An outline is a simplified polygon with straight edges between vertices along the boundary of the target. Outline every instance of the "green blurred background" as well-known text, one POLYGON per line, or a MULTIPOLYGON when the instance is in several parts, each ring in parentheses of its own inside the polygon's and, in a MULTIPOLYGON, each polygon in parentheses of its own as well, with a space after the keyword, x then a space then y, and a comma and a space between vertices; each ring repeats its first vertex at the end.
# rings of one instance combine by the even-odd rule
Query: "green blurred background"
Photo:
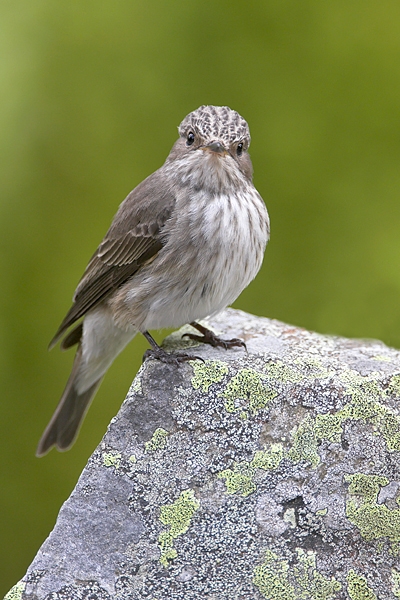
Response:
POLYGON ((34 457, 36 444, 60 396, 70 369, 73 353, 47 352, 47 344, 67 311, 77 281, 121 201, 132 188, 163 163, 177 135, 176 127, 187 113, 205 103, 226 104, 240 112, 250 122, 255 182, 271 213, 272 237, 261 273, 235 304, 239 308, 325 333, 378 338, 400 348, 400 107, 400 3, 396 0, 334 0, 267 0, 236 2, 231 0, 112 1, 3 0, 0 5, 0 230, 2 287, 0 330, 1 414, 1 594, 21 577, 51 529, 59 510, 124 397, 148 344, 138 336, 110 370, 87 417, 76 445, 66 455, 53 451, 40 461, 34 457))

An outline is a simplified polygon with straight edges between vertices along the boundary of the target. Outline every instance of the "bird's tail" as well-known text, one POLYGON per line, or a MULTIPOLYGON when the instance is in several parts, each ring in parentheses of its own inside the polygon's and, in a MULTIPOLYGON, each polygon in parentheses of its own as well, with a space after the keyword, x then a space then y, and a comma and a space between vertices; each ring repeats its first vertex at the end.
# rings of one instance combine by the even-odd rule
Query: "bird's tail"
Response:
POLYGON ((74 442, 84 417, 95 394, 103 378, 103 375, 98 379, 86 390, 79 394, 76 388, 76 382, 80 368, 82 357, 82 350, 79 346, 74 361, 73 368, 60 401, 38 444, 36 456, 40 457, 46 454, 54 445, 60 451, 68 450, 74 442))

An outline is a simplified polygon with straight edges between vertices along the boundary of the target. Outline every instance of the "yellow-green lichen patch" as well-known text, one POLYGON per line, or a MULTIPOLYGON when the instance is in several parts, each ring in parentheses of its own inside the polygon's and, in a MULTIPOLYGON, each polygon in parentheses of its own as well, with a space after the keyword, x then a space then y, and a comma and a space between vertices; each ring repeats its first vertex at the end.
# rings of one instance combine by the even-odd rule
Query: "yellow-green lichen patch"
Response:
POLYGON ((353 371, 347 371, 340 376, 345 385, 346 392, 351 395, 351 399, 341 410, 331 413, 317 414, 315 418, 308 414, 299 424, 292 436, 292 445, 286 456, 293 462, 297 463, 303 460, 315 467, 319 464, 318 446, 322 440, 339 443, 343 432, 343 428, 345 420, 360 420, 371 423, 375 429, 376 434, 383 437, 389 451, 400 451, 400 417, 388 408, 378 401, 385 394, 375 380, 364 377, 353 371))
POLYGON ((382 389, 374 379, 363 377, 352 371, 341 377, 346 382, 346 391, 352 395, 352 401, 341 410, 343 418, 369 420, 375 427, 378 433, 383 435, 389 451, 400 450, 400 417, 378 401, 384 396, 382 389))
POLYGON ((388 394, 396 397, 400 397, 400 374, 396 374, 391 377, 387 391, 388 394))
POLYGON ((307 379, 321 379, 326 378, 331 374, 318 359, 312 356, 304 357, 295 360, 295 367, 290 366, 279 360, 274 362, 267 363, 265 370, 268 378, 283 383, 295 383, 303 381, 307 379))
POLYGON ((24 592, 26 585, 23 581, 20 581, 12 587, 6 595, 5 594, 4 600, 21 600, 23 592, 24 592))
POLYGON ((167 438, 170 432, 162 428, 157 428, 154 432, 151 439, 145 443, 145 448, 146 452, 153 452, 157 450, 161 450, 165 448, 167 442, 167 438))
POLYGON ((113 451, 114 452, 105 453, 103 456, 103 465, 106 467, 114 467, 117 469, 119 468, 121 460, 121 453, 113 451))
POLYGON ((218 477, 225 480, 226 489, 226 493, 231 494, 238 494, 246 498, 257 489, 254 481, 254 477, 257 469, 268 470, 272 470, 278 467, 282 460, 284 455, 282 444, 276 444, 272 444, 269 450, 259 451, 256 452, 251 462, 244 461, 239 463, 235 463, 232 469, 226 469, 218 473, 218 477))
POLYGON ((295 364, 298 365, 304 379, 324 379, 332 375, 333 371, 329 371, 317 357, 313 356, 306 356, 295 360, 295 364))
POLYGON ((278 555, 268 549, 265 554, 265 558, 263 563, 254 569, 253 582, 263 596, 268 600, 296 600, 295 591, 289 580, 289 564, 287 560, 281 559, 278 555))
POLYGON ((400 552, 400 543, 398 542, 393 542, 391 546, 390 553, 394 556, 399 556, 400 552))
POLYGON ((257 451, 254 456, 253 460, 251 461, 251 465, 255 468, 259 468, 265 470, 272 470, 278 467, 282 460, 284 455, 283 446, 279 443, 275 443, 271 445, 269 450, 257 451))
POLYGON ((332 442, 340 442, 341 436, 343 432, 343 422, 348 417, 344 409, 335 413, 318 414, 315 419, 314 433, 316 441, 325 440, 332 442))
POLYGON ((384 355, 376 355, 372 357, 373 360, 381 362, 392 362, 392 358, 390 356, 384 355))
POLYGON ((233 413, 238 411, 243 412, 243 403, 245 403, 246 407, 252 414, 256 414, 259 410, 264 408, 277 396, 277 392, 266 385, 263 380, 266 376, 253 369, 246 368, 239 371, 229 382, 226 386, 224 392, 219 395, 226 399, 225 405, 225 409, 229 412, 233 413))
POLYGON ((380 430, 385 440, 387 446, 390 451, 400 451, 400 418, 396 415, 388 410, 380 417, 380 430))
POLYGON ((300 370, 296 370, 281 361, 276 361, 267 363, 265 370, 267 375, 270 379, 284 383, 288 382, 293 383, 299 382, 303 380, 304 376, 300 370))
POLYGON ((234 465, 232 469, 226 469, 218 473, 218 478, 225 480, 226 492, 228 494, 234 494, 236 493, 244 497, 247 497, 257 489, 253 479, 255 471, 249 462, 243 461, 234 465))
POLYGON ((194 514, 198 509, 200 505, 194 494, 192 489, 183 490, 178 499, 172 504, 162 506, 160 510, 160 521, 165 525, 169 527, 169 530, 161 533, 158 539, 159 546, 161 550, 161 554, 160 561, 163 566, 167 567, 170 561, 177 557, 177 552, 174 546, 174 540, 179 536, 185 533, 188 529, 192 518, 194 514))
POLYGON ((361 420, 369 422, 374 426, 377 434, 382 435, 385 440, 387 447, 390 451, 400 450, 400 417, 377 400, 383 398, 383 391, 375 380, 366 378, 353 371, 347 371, 340 376, 345 385, 346 392, 351 395, 351 400, 341 410, 331 413, 319 414, 314 418, 310 415, 306 415, 294 432, 292 446, 288 452, 287 457, 295 463, 305 460, 315 468, 320 461, 318 450, 319 443, 324 440, 339 443, 343 432, 343 425, 346 420, 361 420))
POLYGON ((264 563, 254 569, 253 582, 263 596, 268 600, 298 600, 306 598, 312 600, 329 600, 335 598, 336 594, 341 588, 341 584, 334 578, 329 579, 323 576, 316 568, 316 552, 306 552, 301 549, 297 549, 297 563, 289 568, 289 561, 280 557, 270 550, 266 550, 264 563))
POLYGON ((350 570, 347 576, 347 589, 349 596, 351 600, 377 600, 377 596, 375 594, 367 584, 365 577, 358 575, 354 570, 350 570))
POLYGON ((192 378, 191 382, 194 389, 200 389, 205 393, 207 393, 211 385, 220 382, 229 371, 227 364, 219 360, 207 360, 203 363, 197 361, 192 364, 194 375, 192 378))
POLYGON ((293 436, 293 443, 288 453, 288 457, 292 462, 297 463, 303 460, 310 463, 313 467, 317 466, 320 460, 317 450, 317 445, 318 441, 316 436, 315 427, 315 420, 310 415, 306 415, 299 425, 293 436))
POLYGON ((294 577, 299 588, 298 598, 310 598, 314 600, 327 600, 335 597, 337 591, 341 590, 341 584, 334 578, 325 578, 316 568, 316 553, 311 551, 306 552, 302 549, 298 547, 297 552, 298 564, 294 566, 294 577))
POLYGON ((360 373, 351 369, 343 371, 339 376, 339 379, 343 382, 346 388, 347 392, 353 396, 357 396, 361 398, 368 397, 373 397, 376 399, 382 398, 382 390, 376 378, 380 376, 378 372, 373 372, 366 376, 361 375, 360 373))
POLYGON ((345 476, 345 481, 349 483, 349 493, 350 497, 346 504, 346 515, 351 522, 359 529, 363 538, 367 540, 374 540, 382 538, 387 538, 392 544, 392 550, 397 551, 400 540, 400 509, 388 509, 385 504, 377 504, 377 498, 381 487, 387 485, 390 481, 385 477, 358 473, 345 476))
POLYGON ((392 589, 393 593, 396 598, 400 598, 400 572, 395 569, 392 569, 391 573, 392 585, 392 589))
POLYGON ((345 385, 346 392, 353 398, 342 409, 334 413, 322 414, 317 415, 315 419, 315 437, 317 441, 326 440, 333 442, 339 442, 343 431, 343 425, 346 420, 361 420, 369 422, 374 426, 377 434, 382 435, 390 451, 400 450, 400 417, 378 401, 384 396, 383 391, 375 380, 364 377, 353 371, 348 371, 339 376, 345 385))

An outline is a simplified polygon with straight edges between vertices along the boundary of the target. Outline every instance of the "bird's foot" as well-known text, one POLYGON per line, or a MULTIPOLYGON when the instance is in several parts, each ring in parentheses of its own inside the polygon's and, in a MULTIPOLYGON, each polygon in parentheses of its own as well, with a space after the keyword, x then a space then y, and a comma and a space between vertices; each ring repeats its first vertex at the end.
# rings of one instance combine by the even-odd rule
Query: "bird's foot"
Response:
POLYGON ((205 363, 205 360, 201 357, 184 353, 183 352, 175 353, 169 353, 167 352, 157 344, 150 334, 146 330, 143 334, 152 346, 152 349, 148 349, 143 356, 143 362, 148 358, 154 358, 162 362, 176 366, 183 362, 195 360, 199 360, 205 363))
POLYGON ((198 330, 202 335, 199 335, 188 333, 183 334, 182 337, 187 337, 192 340, 211 345, 211 346, 216 347, 222 347, 226 349, 226 350, 235 347, 243 347, 247 350, 245 342, 239 338, 235 338, 228 340, 223 339, 219 337, 207 328, 201 325, 196 322, 191 322, 190 325, 198 330))
POLYGON ((149 349, 144 353, 143 358, 143 362, 148 358, 153 358, 159 360, 164 363, 169 364, 176 366, 183 362, 195 360, 205 361, 202 357, 183 353, 169 353, 164 350, 160 347, 159 349, 149 349))

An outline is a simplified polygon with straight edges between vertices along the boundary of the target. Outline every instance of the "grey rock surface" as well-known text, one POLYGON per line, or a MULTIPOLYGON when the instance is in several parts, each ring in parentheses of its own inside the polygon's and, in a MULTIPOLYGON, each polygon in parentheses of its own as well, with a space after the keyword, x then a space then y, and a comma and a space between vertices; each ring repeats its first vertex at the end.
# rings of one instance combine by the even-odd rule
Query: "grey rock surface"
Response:
POLYGON ((82 474, 73 493, 61 509, 56 526, 39 551, 25 576, 9 593, 9 598, 44 599, 186 599, 258 599, 285 600, 308 599, 400 599, 400 352, 375 341, 352 340, 320 335, 275 321, 228 309, 208 324, 225 338, 242 337, 248 348, 225 351, 181 340, 182 329, 165 340, 171 351, 184 348, 205 359, 173 366, 149 358, 142 366, 120 410, 82 474))

